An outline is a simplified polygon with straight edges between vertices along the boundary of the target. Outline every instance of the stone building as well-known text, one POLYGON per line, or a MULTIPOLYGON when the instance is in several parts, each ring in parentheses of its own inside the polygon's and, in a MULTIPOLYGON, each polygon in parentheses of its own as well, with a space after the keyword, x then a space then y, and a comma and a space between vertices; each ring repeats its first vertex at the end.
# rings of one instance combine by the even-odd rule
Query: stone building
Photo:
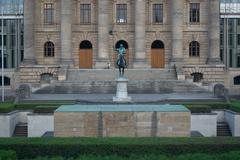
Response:
MULTIPOLYGON (((97 75, 107 77, 115 67, 116 53, 113 51, 122 43, 127 49, 128 73, 131 81, 131 73, 134 78, 136 71, 143 76, 137 80, 162 80, 157 77, 164 77, 166 72, 171 72, 177 75, 176 77, 172 76, 171 80, 179 80, 192 79, 196 82, 204 82, 204 84, 217 83, 224 83, 224 66, 220 60, 220 43, 219 10, 220 0, 40 0, 24 0, 24 61, 20 67, 20 83, 30 83, 35 87, 39 87, 42 81, 59 80, 66 81, 74 75, 84 78, 88 77, 95 77, 90 80, 99 80, 97 75), (151 73, 153 74, 151 78, 147 75, 151 73)), ((80 80, 76 78, 73 80, 80 80)))
MULTIPOLYGON (((5 89, 11 89, 11 85, 14 89, 15 85, 15 84, 18 80, 18 74, 16 69, 18 68, 24 57, 23 32, 23 0, 0 0, 0 68, 2 67, 2 63, 1 59, 3 53, 3 66, 5 71, 4 80, 5 89)), ((0 84, 2 83, 0 80, 0 84)))
POLYGON ((220 15, 221 19, 220 20, 220 55, 221 59, 225 65, 226 66, 226 70, 225 85, 230 89, 232 93, 236 93, 239 94, 240 92, 240 14, 239 16, 240 10, 240 0, 221 0, 220 9, 220 15))

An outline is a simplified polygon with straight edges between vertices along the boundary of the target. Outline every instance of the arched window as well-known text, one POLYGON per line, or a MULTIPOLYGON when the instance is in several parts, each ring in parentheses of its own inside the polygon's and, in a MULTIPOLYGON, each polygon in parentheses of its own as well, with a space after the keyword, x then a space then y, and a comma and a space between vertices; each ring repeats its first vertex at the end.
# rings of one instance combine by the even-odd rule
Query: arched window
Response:
POLYGON ((52 79, 53 81, 53 74, 49 73, 44 73, 40 75, 40 79, 41 83, 50 83, 51 81, 52 79))
MULTIPOLYGON (((10 86, 10 78, 9 77, 5 77, 4 75, 4 86, 10 86)), ((2 76, 0 76, 0 86, 2 86, 2 76)))
POLYGON ((49 41, 45 43, 44 46, 44 56, 47 57, 54 57, 54 44, 51 42, 49 41))
POLYGON ((240 85, 240 74, 238 77, 237 75, 234 79, 234 85, 240 85))
POLYGON ((123 40, 119 40, 115 45, 115 48, 119 48, 121 43, 122 45, 123 43, 123 47, 126 49, 130 48, 129 47, 127 42, 123 40))
POLYGON ((152 43, 151 48, 154 49, 164 49, 164 43, 160 40, 156 40, 152 43))
POLYGON ((194 72, 196 73, 192 73, 191 75, 193 78, 193 82, 201 82, 202 78, 203 80, 203 74, 201 73, 194 72))
POLYGON ((199 42, 195 41, 192 41, 189 46, 189 56, 193 57, 196 56, 200 56, 200 46, 199 42))
POLYGON ((80 49, 92 49, 93 47, 92 48, 92 43, 90 41, 86 40, 85 40, 81 42, 80 45, 80 49))

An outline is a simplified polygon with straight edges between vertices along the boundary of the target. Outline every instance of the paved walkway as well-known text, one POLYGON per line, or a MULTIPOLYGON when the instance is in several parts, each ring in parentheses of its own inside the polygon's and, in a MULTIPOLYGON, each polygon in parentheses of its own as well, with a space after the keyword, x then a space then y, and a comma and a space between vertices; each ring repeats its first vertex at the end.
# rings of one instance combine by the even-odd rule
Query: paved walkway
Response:
MULTIPOLYGON (((190 93, 185 93, 181 94, 177 93, 173 93, 171 94, 131 94, 128 96, 132 97, 133 102, 150 102, 179 101, 207 101, 205 100, 212 101, 217 101, 222 99, 216 98, 211 94, 207 93, 199 93, 194 94, 190 93)), ((90 102, 112 102, 112 97, 113 99, 114 94, 33 94, 31 98, 25 100, 34 101, 59 101, 57 100, 64 101, 69 101, 90 102)))

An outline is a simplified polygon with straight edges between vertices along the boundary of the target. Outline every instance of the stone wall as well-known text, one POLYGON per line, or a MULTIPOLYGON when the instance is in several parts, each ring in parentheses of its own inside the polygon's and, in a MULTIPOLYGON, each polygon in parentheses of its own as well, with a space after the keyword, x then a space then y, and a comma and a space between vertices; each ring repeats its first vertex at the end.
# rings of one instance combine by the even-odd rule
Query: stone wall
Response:
POLYGON ((52 114, 28 114, 27 120, 28 124, 28 137, 41 137, 44 133, 49 132, 53 132, 54 130, 54 118, 52 114))
POLYGON ((225 110, 214 110, 210 112, 216 114, 217 114, 217 122, 225 122, 225 110))
POLYGON ((162 137, 181 137, 190 136, 190 112, 55 112, 54 117, 54 133, 56 137, 95 137, 99 136, 108 137, 149 137, 153 136, 162 137))
POLYGON ((10 86, 5 86, 5 90, 7 89, 13 91, 15 90, 19 82, 19 73, 15 71, 17 70, 13 69, 4 69, 4 76, 10 78, 10 86))
POLYGON ((229 89, 231 94, 240 94, 240 85, 234 85, 234 77, 240 76, 240 69, 238 68, 229 68, 227 72, 226 71, 225 82, 225 86, 229 89))
POLYGON ((191 74, 194 73, 202 73, 203 75, 203 80, 201 81, 208 83, 224 83, 225 73, 225 69, 224 65, 184 65, 183 68, 184 71, 186 76, 187 76, 187 79, 192 79, 191 74))
POLYGON ((0 137, 11 137, 13 135, 15 128, 16 124, 21 123, 27 123, 27 114, 31 112, 29 111, 25 111, 19 112, 21 111, 15 111, 13 112, 12 112, 4 114, 0 114, 0 137))
POLYGON ((233 136, 238 137, 240 136, 240 114, 232 111, 227 111, 229 110, 225 111, 225 120, 228 124, 230 128, 231 132, 233 136))
POLYGON ((34 87, 40 87, 40 79, 42 74, 51 74, 55 77, 57 78, 58 77, 58 73, 59 67, 57 66, 53 66, 47 65, 49 66, 43 65, 21 65, 20 68, 20 83, 29 84, 31 84, 33 88, 34 87))
POLYGON ((216 137, 217 133, 217 114, 192 114, 191 117, 191 131, 197 131, 201 133, 204 137, 216 137))

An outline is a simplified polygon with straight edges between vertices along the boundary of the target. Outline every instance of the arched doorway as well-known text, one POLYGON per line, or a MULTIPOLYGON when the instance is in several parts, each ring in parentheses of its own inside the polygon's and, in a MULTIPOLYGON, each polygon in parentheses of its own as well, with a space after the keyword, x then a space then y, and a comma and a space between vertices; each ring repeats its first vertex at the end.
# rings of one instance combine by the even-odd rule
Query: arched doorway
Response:
MULTIPOLYGON (((121 43, 122 45, 123 43, 123 45, 126 50, 126 59, 128 67, 129 65, 129 47, 127 42, 123 40, 119 40, 115 45, 115 49, 119 48, 121 43)), ((116 67, 117 54, 115 50, 114 59, 114 64, 116 68, 117 66, 116 67)))
POLYGON ((85 40, 80 43, 79 56, 79 68, 87 69, 91 69, 92 67, 93 54, 92 51, 92 43, 90 41, 86 40, 85 40))
POLYGON ((161 40, 157 40, 153 42, 151 48, 151 64, 152 68, 165 68, 165 55, 164 44, 161 40))

